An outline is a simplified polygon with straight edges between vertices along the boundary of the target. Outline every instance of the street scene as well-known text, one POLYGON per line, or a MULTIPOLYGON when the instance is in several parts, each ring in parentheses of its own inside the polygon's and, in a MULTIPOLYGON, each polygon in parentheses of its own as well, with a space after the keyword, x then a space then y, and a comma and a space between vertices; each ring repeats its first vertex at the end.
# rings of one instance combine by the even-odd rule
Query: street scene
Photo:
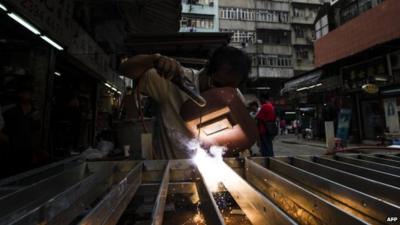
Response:
POLYGON ((399 21, 400 0, 30 0, 0 0, 0 225, 101 225, 340 225, 367 225, 400 224, 400 25, 399 21))

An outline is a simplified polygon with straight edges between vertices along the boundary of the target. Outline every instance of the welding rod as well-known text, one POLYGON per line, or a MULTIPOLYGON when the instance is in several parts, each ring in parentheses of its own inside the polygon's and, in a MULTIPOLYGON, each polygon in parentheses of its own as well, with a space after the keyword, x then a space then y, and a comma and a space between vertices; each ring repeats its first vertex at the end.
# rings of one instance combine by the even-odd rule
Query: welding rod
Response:
POLYGON ((191 100, 201 107, 203 107, 205 106, 207 102, 206 101, 198 92, 194 84, 186 77, 182 75, 181 76, 177 75, 171 81, 176 85, 184 92, 186 93, 191 100))
MULTIPOLYGON (((197 104, 198 106, 203 107, 206 105, 206 100, 201 96, 197 90, 196 86, 183 74, 179 73, 172 78, 171 81, 173 83, 190 98, 193 102, 197 104)), ((158 66, 158 62, 155 62, 153 67, 157 68, 158 66)))

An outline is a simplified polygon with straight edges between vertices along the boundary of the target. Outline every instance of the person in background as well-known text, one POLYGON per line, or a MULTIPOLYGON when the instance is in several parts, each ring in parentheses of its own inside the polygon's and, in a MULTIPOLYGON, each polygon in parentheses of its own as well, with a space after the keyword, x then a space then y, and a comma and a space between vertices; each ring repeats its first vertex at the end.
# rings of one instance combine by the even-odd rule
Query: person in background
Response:
POLYGON ((121 74, 137 81, 141 93, 150 97, 158 103, 159 111, 156 116, 159 125, 154 132, 154 149, 156 149, 157 158, 172 159, 187 158, 191 157, 187 144, 191 137, 179 112, 181 107, 189 98, 175 85, 170 80, 178 76, 184 77, 190 81, 200 93, 215 87, 227 87, 238 88, 247 78, 251 70, 251 60, 242 50, 229 46, 224 46, 215 50, 211 56, 206 67, 199 71, 183 67, 174 59, 159 54, 147 55, 139 55, 123 60, 120 68, 121 74))
POLYGON ((4 126, 3 131, 6 138, 6 143, 7 171, 9 175, 25 171, 32 168, 33 164, 33 157, 37 149, 34 149, 34 133, 40 129, 40 116, 39 111, 34 108, 32 102, 33 87, 31 86, 32 80, 27 77, 21 80, 17 88, 17 104, 13 107, 4 112, 4 126))
POLYGON ((261 97, 263 104, 261 107, 260 111, 257 113, 256 117, 259 131, 260 141, 261 146, 260 147, 260 151, 262 155, 262 156, 266 157, 267 156, 274 156, 273 148, 273 144, 272 141, 274 137, 273 131, 269 130, 268 129, 266 125, 267 122, 275 123, 276 121, 276 117, 275 108, 271 102, 268 93, 264 93, 261 97))
POLYGON ((138 109, 136 103, 136 96, 132 88, 133 87, 128 86, 126 89, 125 94, 122 100, 122 103, 120 108, 121 114, 121 118, 127 120, 131 120, 136 119, 139 117, 138 113, 138 109))
POLYGON ((280 121, 279 126, 280 124, 280 134, 282 135, 286 134, 286 121, 283 117, 280 121))
POLYGON ((259 106, 257 102, 255 101, 251 102, 250 102, 248 107, 249 113, 251 117, 251 118, 255 119, 257 114, 259 110, 259 106))

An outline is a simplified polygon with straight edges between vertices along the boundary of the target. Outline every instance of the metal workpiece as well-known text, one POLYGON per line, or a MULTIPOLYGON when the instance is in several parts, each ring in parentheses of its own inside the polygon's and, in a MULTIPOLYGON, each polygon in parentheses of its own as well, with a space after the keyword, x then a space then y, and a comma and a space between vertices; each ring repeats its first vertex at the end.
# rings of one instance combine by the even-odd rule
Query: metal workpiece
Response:
POLYGON ((336 160, 336 161, 340 161, 349 163, 353 165, 356 165, 376 170, 400 176, 400 168, 388 165, 386 165, 374 162, 364 160, 356 158, 358 156, 354 155, 354 156, 343 154, 338 154, 334 156, 329 156, 332 158, 336 160))
POLYGON ((300 224, 318 225, 321 224, 366 224, 352 215, 340 210, 340 209, 304 188, 300 186, 248 159, 246 161, 246 177, 249 182, 258 189, 293 218, 300 224))
POLYGON ((365 178, 349 172, 318 164, 314 162, 310 159, 307 160, 303 158, 297 157, 291 157, 291 164, 297 167, 312 173, 319 175, 331 180, 352 188, 365 193, 371 195, 375 196, 381 199, 394 204, 400 204, 400 188, 390 185, 374 180, 365 178))
POLYGON ((383 225, 386 221, 388 215, 396 215, 400 213, 400 206, 386 202, 374 196, 362 192, 329 179, 321 175, 314 174, 313 171, 307 171, 294 166, 288 163, 290 159, 287 157, 277 159, 273 158, 269 158, 269 169, 281 176, 286 178, 315 193, 326 200, 329 200, 338 206, 340 206, 345 210, 352 213, 365 220, 372 218, 371 224, 376 224, 379 220, 383 225))
POLYGON ((387 224, 388 219, 400 215, 398 167, 393 165, 395 154, 341 154, 330 156, 231 158, 226 158, 222 161, 215 161, 217 166, 207 163, 202 166, 193 159, 178 160, 110 161, 88 162, 78 159, 57 163, 0 181, 0 224, 104 224, 108 225, 119 224, 177 225, 190 224, 222 225, 227 224, 297 224, 306 225, 365 224, 387 224), (218 188, 215 188, 214 180, 209 179, 215 175, 218 180, 218 188), (203 171, 212 166, 211 174, 203 171))
POLYGON ((400 157, 399 155, 391 154, 375 154, 376 157, 380 157, 386 159, 388 159, 396 161, 400 161, 400 157))
POLYGON ((166 201, 167 197, 169 184, 170 178, 170 166, 169 162, 168 162, 164 170, 164 172, 159 190, 157 195, 156 202, 154 206, 152 217, 153 219, 151 224, 154 225, 162 225, 163 218, 166 201))
POLYGON ((360 155, 356 156, 360 159, 361 159, 373 162, 379 163, 381 164, 388 165, 400 168, 400 161, 393 160, 391 159, 387 159, 373 155, 360 154, 360 155))
POLYGON ((232 168, 229 169, 231 173, 227 174, 228 176, 224 177, 222 181, 223 184, 244 212, 249 219, 254 225, 271 224, 298 224, 286 214, 270 200, 263 195, 237 174, 236 174, 232 168))
POLYGON ((225 225, 224 219, 213 196, 213 195, 212 191, 208 188, 206 183, 204 179, 200 173, 199 174, 202 179, 197 180, 196 184, 197 186, 199 195, 201 200, 200 207, 202 208, 205 215, 205 220, 209 222, 206 224, 215 225, 225 225))
POLYGON ((333 168, 346 171, 359 176, 378 181, 387 184, 392 185, 398 187, 400 187, 400 176, 393 174, 387 173, 365 167, 350 164, 350 163, 341 162, 333 160, 328 158, 318 157, 312 157, 312 161, 317 163, 320 164, 333 168))

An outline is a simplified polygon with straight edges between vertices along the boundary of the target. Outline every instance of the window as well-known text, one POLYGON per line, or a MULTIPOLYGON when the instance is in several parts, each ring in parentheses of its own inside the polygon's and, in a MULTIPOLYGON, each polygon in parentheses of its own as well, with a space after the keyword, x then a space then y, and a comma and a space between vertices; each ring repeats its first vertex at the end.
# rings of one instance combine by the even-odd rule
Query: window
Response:
POLYGON ((319 19, 315 25, 315 34, 317 40, 325 35, 329 32, 328 19, 327 15, 325 15, 320 20, 319 19))
POLYGON ((180 23, 182 28, 190 27, 193 28, 214 29, 214 22, 212 17, 203 17, 191 15, 185 15, 187 14, 183 15, 182 16, 181 23, 180 23))
POLYGON ((258 63, 253 65, 255 65, 269 67, 291 67, 291 56, 279 55, 272 55, 260 54, 262 55, 258 55, 255 57, 256 59, 253 58, 253 63, 255 62, 258 63))
POLYGON ((299 26, 294 26, 294 29, 296 38, 304 38, 305 36, 305 31, 303 27, 299 26))
POLYGON ((289 17, 288 12, 284 11, 270 10, 266 10, 242 8, 225 8, 221 7, 220 10, 220 18, 223 19, 240 20, 253 21, 258 20, 256 21, 267 22, 283 22, 287 23, 289 17))
POLYGON ((308 49, 302 47, 298 47, 297 49, 296 47, 296 57, 302 59, 308 59, 309 57, 309 53, 308 49))
POLYGON ((258 29, 257 31, 257 35, 258 39, 263 40, 261 41, 265 44, 284 44, 282 45, 290 44, 291 40, 291 38, 290 31, 282 30, 262 29, 258 29))

